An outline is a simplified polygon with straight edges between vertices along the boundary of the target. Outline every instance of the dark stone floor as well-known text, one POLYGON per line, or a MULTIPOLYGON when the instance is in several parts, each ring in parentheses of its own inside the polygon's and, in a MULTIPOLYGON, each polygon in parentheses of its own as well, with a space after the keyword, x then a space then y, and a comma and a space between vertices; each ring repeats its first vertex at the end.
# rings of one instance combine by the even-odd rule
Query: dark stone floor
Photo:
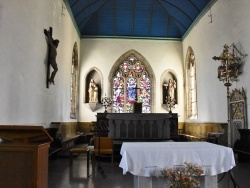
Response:
MULTIPOLYGON (((133 188, 133 176, 129 173, 123 176, 122 170, 119 166, 119 161, 116 161, 112 167, 110 160, 108 159, 101 160, 100 165, 101 169, 104 171, 105 179, 99 171, 90 164, 90 177, 87 176, 87 159, 85 154, 81 154, 74 157, 72 167, 69 166, 69 158, 64 156, 65 157, 59 157, 56 159, 49 159, 49 188, 133 188)), ((250 163, 238 163, 236 155, 236 162, 237 164, 232 170, 233 175, 236 182, 240 188, 250 188, 250 163)), ((223 174, 218 175, 218 188, 229 188, 233 186, 229 173, 223 174)))
POLYGON ((119 163, 115 162, 113 166, 110 161, 104 160, 100 161, 100 169, 96 168, 90 164, 89 177, 87 175, 87 159, 84 153, 78 156, 74 157, 73 161, 73 165, 69 168, 69 159, 64 157, 49 161, 49 188, 129 188, 133 187, 133 176, 130 174, 122 175, 122 169, 118 167, 119 163), (102 174, 100 170, 104 170, 102 174))

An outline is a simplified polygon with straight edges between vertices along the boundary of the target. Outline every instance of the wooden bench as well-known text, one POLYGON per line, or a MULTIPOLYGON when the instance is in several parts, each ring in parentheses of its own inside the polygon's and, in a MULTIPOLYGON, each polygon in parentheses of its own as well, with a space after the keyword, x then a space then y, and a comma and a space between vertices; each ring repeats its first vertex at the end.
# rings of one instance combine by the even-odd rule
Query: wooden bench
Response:
POLYGON ((67 150, 73 147, 76 141, 79 137, 81 135, 74 135, 66 137, 63 137, 59 135, 57 135, 58 128, 46 128, 46 130, 50 135, 53 139, 53 140, 50 145, 49 152, 49 157, 54 159, 57 158, 57 154, 61 151, 63 150, 67 150))
POLYGON ((87 176, 89 176, 89 158, 90 150, 87 148, 73 148, 68 152, 70 152, 69 161, 69 165, 72 166, 73 162, 73 154, 75 153, 79 154, 82 153, 86 153, 87 155, 87 176))
POLYGON ((44 129, 46 130, 53 139, 53 140, 50 144, 49 153, 49 157, 51 158, 55 158, 57 157, 57 153, 62 150, 62 147, 61 138, 57 136, 57 133, 58 129, 56 128, 48 128, 44 129))
POLYGON ((62 148, 64 149, 68 149, 74 146, 75 144, 75 143, 80 136, 81 135, 74 135, 70 136, 62 138, 62 142, 61 140, 62 144, 62 148))
POLYGON ((189 141, 206 141, 207 139, 207 137, 200 136, 196 135, 182 134, 179 135, 184 137, 189 141))

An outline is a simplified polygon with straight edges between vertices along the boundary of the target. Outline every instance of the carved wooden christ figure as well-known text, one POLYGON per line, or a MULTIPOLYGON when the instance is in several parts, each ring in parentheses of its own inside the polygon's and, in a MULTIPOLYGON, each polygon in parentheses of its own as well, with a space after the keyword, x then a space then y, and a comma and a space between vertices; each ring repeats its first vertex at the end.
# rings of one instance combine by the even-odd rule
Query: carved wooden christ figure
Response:
MULTIPOLYGON (((50 30, 48 30, 44 29, 44 34, 45 34, 47 38, 47 42, 49 46, 49 51, 48 66, 51 65, 53 69, 53 73, 52 71, 50 78, 48 80, 49 83, 55 84, 54 81, 55 76, 58 70, 58 67, 56 61, 57 52, 57 48, 59 44, 59 40, 57 39, 54 40, 52 37, 52 29, 50 26, 50 30)), ((49 71, 49 66, 48 69, 49 71)))

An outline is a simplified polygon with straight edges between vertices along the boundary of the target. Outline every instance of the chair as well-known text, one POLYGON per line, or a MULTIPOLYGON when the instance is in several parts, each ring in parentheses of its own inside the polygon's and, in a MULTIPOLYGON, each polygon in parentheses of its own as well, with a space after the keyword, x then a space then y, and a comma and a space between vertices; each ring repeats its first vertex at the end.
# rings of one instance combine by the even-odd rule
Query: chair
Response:
POLYGON ((111 162, 113 166, 113 142, 112 138, 106 137, 100 137, 100 151, 99 150, 99 137, 95 137, 94 140, 94 149, 92 153, 93 155, 93 159, 95 163, 95 157, 98 156, 98 157, 108 155, 111 155, 111 162), (99 151, 100 153, 100 156, 99 155, 99 151))
POLYGON ((87 148, 72 148, 71 150, 70 148, 69 154, 70 152, 69 159, 69 165, 72 166, 73 160, 73 154, 76 153, 86 153, 87 155, 87 175, 89 175, 89 156, 90 150, 87 148))

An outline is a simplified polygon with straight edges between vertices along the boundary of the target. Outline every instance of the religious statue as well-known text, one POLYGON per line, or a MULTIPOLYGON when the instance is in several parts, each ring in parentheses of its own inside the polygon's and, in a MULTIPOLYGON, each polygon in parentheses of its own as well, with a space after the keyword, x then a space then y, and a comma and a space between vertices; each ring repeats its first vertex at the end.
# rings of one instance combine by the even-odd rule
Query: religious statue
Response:
POLYGON ((50 84, 55 84, 54 82, 54 78, 58 70, 58 67, 56 61, 57 52, 57 48, 59 44, 59 40, 57 39, 54 40, 52 37, 52 29, 50 26, 50 30, 48 30, 44 29, 44 34, 45 34, 47 38, 47 42, 49 46, 49 51, 48 66, 51 65, 54 70, 53 71, 51 74, 51 75, 48 81, 49 81, 50 84))
POLYGON ((237 103, 233 105, 234 107, 233 117, 231 118, 236 119, 242 119, 244 117, 240 107, 239 103, 237 103))
POLYGON ((89 96, 89 102, 93 102, 98 103, 98 88, 94 80, 92 78, 89 84, 89 90, 88 88, 89 96))
POLYGON ((175 101, 175 93, 176 85, 176 81, 172 79, 169 79, 169 82, 166 84, 163 85, 166 87, 167 91, 167 95, 166 100, 169 101, 175 101))

